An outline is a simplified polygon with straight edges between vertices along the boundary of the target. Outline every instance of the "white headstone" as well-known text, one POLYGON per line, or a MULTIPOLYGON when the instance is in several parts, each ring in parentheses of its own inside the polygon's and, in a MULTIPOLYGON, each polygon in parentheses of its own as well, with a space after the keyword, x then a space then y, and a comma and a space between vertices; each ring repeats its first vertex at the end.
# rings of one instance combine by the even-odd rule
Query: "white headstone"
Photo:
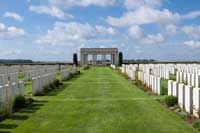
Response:
POLYGON ((198 117, 199 118, 200 104, 200 88, 193 88, 193 112, 194 116, 198 117))
POLYGON ((183 83, 183 72, 179 72, 180 79, 180 83, 183 83))
POLYGON ((196 88, 200 87, 199 85, 200 77, 198 74, 195 74, 195 87, 198 87, 196 88))
POLYGON ((20 81, 18 85, 20 95, 24 96, 25 92, 24 86, 24 82, 20 81))
POLYGON ((184 105, 185 101, 184 103, 185 97, 185 85, 183 84, 178 84, 178 103, 182 110, 183 108, 184 110, 184 105))
POLYGON ((180 77, 178 76, 180 76, 178 71, 177 70, 176 76, 176 80, 179 84, 180 80, 180 77))
POLYGON ((187 84, 190 85, 191 85, 191 74, 189 73, 187 73, 187 84))
POLYGON ((32 79, 32 95, 36 95, 38 93, 40 84, 39 79, 40 78, 36 77, 32 79))
POLYGON ((161 95, 162 92, 161 87, 161 78, 159 77, 157 77, 157 94, 160 95, 161 95))
POLYGON ((186 85, 185 88, 185 105, 184 103, 186 112, 190 113, 191 115, 192 113, 193 100, 192 95, 193 97, 193 87, 189 85, 186 85))
POLYGON ((195 74, 191 74, 191 84, 194 88, 195 84, 195 74))
POLYGON ((183 74, 183 82, 187 83, 187 73, 185 71, 183 74))
MULTIPOLYGON (((5 100, 5 90, 4 86, 0 86, 0 102, 1 106, 4 104, 5 100)), ((0 108, 1 108, 1 107, 0 106, 0 108)))
POLYGON ((178 97, 178 84, 175 80, 174 82, 173 80, 172 85, 173 83, 172 92, 173 90, 172 94, 173 96, 178 97))

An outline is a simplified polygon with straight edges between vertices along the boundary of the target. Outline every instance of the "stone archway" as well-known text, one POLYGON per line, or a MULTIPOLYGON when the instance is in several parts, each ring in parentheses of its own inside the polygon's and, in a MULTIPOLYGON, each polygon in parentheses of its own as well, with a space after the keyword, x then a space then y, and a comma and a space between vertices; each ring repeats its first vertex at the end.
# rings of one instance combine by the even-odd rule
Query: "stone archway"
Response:
POLYGON ((88 61, 88 55, 92 55, 92 64, 94 66, 100 65, 104 66, 109 65, 106 61, 106 56, 109 55, 111 60, 110 59, 110 64, 117 65, 118 63, 118 49, 116 48, 81 48, 80 53, 81 58, 80 56, 81 61, 80 59, 81 66, 90 65, 91 63, 89 62, 88 61), (101 58, 100 60, 99 56, 100 54, 101 58))

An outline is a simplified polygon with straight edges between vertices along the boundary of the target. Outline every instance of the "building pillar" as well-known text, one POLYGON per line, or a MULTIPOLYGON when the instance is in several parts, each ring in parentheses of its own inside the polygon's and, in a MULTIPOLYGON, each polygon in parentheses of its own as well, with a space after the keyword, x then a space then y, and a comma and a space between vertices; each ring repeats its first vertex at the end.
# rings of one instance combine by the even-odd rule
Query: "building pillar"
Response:
POLYGON ((115 53, 114 56, 114 65, 116 65, 117 67, 118 63, 118 53, 115 53))
POLYGON ((97 62, 97 54, 93 54, 93 65, 95 66, 97 62))
POLYGON ((81 66, 84 66, 84 54, 81 53, 80 57, 81 56, 80 58, 82 60, 80 62, 81 66))
POLYGON ((84 54, 84 65, 88 65, 88 54, 84 54))
POLYGON ((103 54, 102 57, 102 65, 104 65, 105 67, 106 63, 106 54, 103 54))
POLYGON ((92 54, 92 65, 94 65, 94 59, 95 61, 94 57, 94 54, 92 54))
POLYGON ((114 64, 114 56, 115 55, 111 54, 111 64, 114 64))
POLYGON ((104 65, 104 55, 102 53, 101 58, 102 56, 101 61, 101 65, 104 65))

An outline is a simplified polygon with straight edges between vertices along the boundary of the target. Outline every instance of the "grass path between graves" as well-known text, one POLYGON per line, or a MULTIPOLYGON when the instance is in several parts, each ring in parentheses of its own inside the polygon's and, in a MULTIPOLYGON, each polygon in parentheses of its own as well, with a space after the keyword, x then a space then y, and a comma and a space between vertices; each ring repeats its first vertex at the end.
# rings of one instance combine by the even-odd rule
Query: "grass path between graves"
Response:
POLYGON ((0 133, 12 132, 13 133, 129 133, 193 133, 198 132, 190 126, 186 124, 175 114, 168 110, 155 100, 154 96, 149 96, 135 86, 129 81, 125 79, 114 71, 109 68, 103 67, 97 67, 82 71, 80 77, 64 83, 62 87, 55 92, 51 92, 49 96, 39 97, 34 97, 37 101, 31 106, 15 114, 10 118, 0 123, 0 133))

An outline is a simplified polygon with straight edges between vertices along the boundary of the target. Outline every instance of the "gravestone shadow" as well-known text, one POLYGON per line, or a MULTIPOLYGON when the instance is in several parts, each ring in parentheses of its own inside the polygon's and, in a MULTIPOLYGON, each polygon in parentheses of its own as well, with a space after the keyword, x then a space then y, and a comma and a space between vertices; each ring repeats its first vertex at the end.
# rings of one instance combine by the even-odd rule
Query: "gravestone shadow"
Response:
POLYGON ((0 133, 10 133, 10 131, 0 131, 0 133))
POLYGON ((47 103, 49 102, 45 100, 39 101, 40 100, 36 100, 33 102, 34 103, 28 106, 22 110, 17 113, 28 113, 26 114, 30 113, 34 113, 47 103))
POLYGON ((16 128, 19 126, 16 124, 8 124, 0 123, 0 133, 10 133, 11 130, 16 128))
POLYGON ((71 81, 73 81, 79 78, 82 74, 81 72, 80 74, 78 74, 72 77, 71 79, 63 81, 63 84, 61 86, 60 85, 58 89, 53 90, 46 95, 47 96, 56 96, 60 93, 64 91, 71 83, 71 81))
POLYGON ((34 101, 30 106, 29 104, 26 108, 19 110, 19 111, 12 114, 7 118, 0 122, 0 133, 7 133, 11 132, 11 131, 19 126, 19 124, 18 126, 19 121, 26 121, 29 117, 30 114, 34 113, 47 103, 49 101, 39 101, 38 100, 34 101), (6 120, 9 120, 10 122, 10 119, 12 123, 9 122, 8 124, 6 120), (12 121, 13 119, 13 123, 12 121))

